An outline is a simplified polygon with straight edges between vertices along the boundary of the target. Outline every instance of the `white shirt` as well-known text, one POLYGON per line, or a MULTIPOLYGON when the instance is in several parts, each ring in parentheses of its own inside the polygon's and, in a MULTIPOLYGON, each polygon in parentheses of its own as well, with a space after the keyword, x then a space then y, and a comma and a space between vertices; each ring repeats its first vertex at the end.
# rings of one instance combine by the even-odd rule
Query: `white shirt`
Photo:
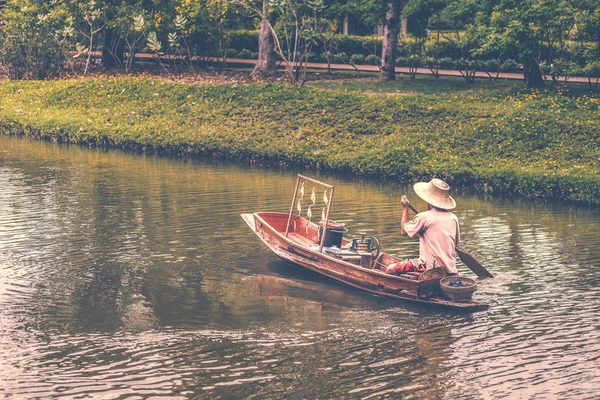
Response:
POLYGON ((425 264, 427 269, 433 268, 435 261, 435 267, 444 266, 449 273, 457 273, 456 262, 456 244, 460 242, 460 232, 458 218, 451 212, 433 208, 433 209, 417 214, 413 219, 404 225, 404 229, 411 238, 419 234, 420 247, 419 264, 425 264))

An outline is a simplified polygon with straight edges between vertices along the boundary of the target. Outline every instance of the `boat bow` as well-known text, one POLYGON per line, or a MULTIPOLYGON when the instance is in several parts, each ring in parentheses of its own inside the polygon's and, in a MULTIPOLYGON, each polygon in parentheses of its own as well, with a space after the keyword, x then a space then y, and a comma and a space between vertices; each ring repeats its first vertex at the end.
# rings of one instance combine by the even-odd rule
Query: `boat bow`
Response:
POLYGON ((243 213, 245 214, 241 214, 241 216, 243 219, 248 225, 252 230, 254 232, 256 232, 254 214, 248 213, 243 213))

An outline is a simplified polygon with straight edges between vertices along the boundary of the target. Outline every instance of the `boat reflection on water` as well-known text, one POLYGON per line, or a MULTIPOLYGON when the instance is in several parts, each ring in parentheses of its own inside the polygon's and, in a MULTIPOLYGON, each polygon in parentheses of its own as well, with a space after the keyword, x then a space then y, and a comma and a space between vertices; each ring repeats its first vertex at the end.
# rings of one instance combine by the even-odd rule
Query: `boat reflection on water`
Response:
POLYGON ((390 308, 398 308, 408 312, 423 312, 424 310, 441 312, 446 311, 424 304, 412 304, 369 294, 355 289, 326 278, 315 272, 306 270, 281 260, 276 260, 268 263, 268 273, 259 273, 248 278, 254 281, 253 291, 255 296, 265 298, 292 298, 305 300, 318 303, 327 303, 328 307, 385 309, 390 308))
POLYGON ((366 306, 374 306, 379 305, 381 300, 371 296, 366 296, 362 294, 353 293, 353 289, 344 288, 333 283, 329 284, 312 281, 296 279, 272 275, 267 275, 259 274, 254 277, 254 291, 255 295, 267 297, 289 297, 300 298, 316 302, 325 302, 341 306, 349 307, 366 306))
MULTIPOLYGON (((297 315, 305 312, 304 318, 293 318, 289 321, 295 329, 300 325, 332 335, 342 334, 353 342, 352 351, 330 354, 326 352, 321 356, 319 364, 334 365, 334 370, 345 373, 360 372, 363 383, 356 385, 348 394, 354 396, 369 394, 420 393, 429 398, 444 397, 448 392, 445 382, 457 347, 462 339, 453 334, 450 320, 454 321, 454 326, 472 323, 473 315, 460 310, 451 313, 438 307, 397 301, 364 293, 322 277, 315 273, 294 267, 283 261, 269 262, 267 273, 252 276, 254 295, 279 305, 288 314, 297 315), (446 321, 439 321, 440 314, 445 314, 446 321), (438 380, 431 381, 430 376, 438 376, 438 380), (414 371, 420 371, 419 377, 414 377, 414 371)), ((329 376, 334 382, 337 377, 329 376)))

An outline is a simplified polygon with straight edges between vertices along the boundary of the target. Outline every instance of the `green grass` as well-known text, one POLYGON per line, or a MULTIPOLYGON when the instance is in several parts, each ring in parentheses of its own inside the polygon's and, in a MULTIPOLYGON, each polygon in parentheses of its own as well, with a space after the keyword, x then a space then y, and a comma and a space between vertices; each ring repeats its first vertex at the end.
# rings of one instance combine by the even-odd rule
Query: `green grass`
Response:
POLYGON ((437 95, 443 97, 453 96, 457 94, 465 94, 485 92, 490 93, 498 90, 505 91, 514 87, 518 84, 517 81, 477 79, 474 84, 468 85, 463 79, 455 77, 446 77, 442 76, 436 79, 431 76, 425 76, 419 75, 416 79, 412 80, 406 75, 402 75, 398 74, 396 81, 388 82, 379 82, 378 76, 369 76, 355 78, 315 81, 306 83, 309 87, 340 91, 358 91, 369 94, 402 95, 437 95))
POLYGON ((331 82, 322 81, 303 88, 275 85, 195 85, 163 82, 149 77, 103 78, 34 82, 3 82, 0 86, 0 130, 6 134, 18 134, 63 141, 185 155, 205 154, 304 165, 409 181, 437 176, 457 185, 475 186, 483 190, 534 198, 549 198, 600 205, 600 97, 576 90, 526 91, 513 83, 501 82, 471 86, 459 83, 461 79, 405 79, 386 85, 370 80, 331 82))

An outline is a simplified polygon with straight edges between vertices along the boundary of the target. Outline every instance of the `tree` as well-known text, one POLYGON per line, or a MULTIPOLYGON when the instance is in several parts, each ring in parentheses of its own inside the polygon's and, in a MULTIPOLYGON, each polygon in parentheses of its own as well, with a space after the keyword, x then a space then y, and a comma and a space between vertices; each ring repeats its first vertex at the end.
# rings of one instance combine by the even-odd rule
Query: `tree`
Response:
POLYGON ((80 33, 83 37, 87 45, 78 43, 76 57, 83 54, 87 54, 83 75, 86 75, 89 69, 96 39, 98 39, 98 33, 104 29, 104 22, 101 17, 102 16, 102 12, 95 0, 90 0, 78 3, 79 9, 78 15, 84 23, 80 23, 80 33))
POLYGON ((380 79, 382 82, 395 80, 395 64, 399 30, 400 14, 402 7, 401 0, 389 0, 386 4, 386 11, 384 29, 382 49, 380 79))
POLYGON ((262 5, 262 13, 263 17, 261 18, 258 42, 258 58, 252 73, 252 77, 263 77, 275 71, 276 67, 275 52, 274 48, 275 44, 273 36, 270 27, 275 24, 274 14, 268 12, 268 0, 263 0, 262 5))
POLYGON ((130 6, 124 6, 119 8, 115 14, 113 19, 109 22, 110 28, 114 34, 118 36, 126 50, 126 56, 123 63, 126 73, 129 73, 133 67, 136 54, 140 47, 145 33, 148 28, 147 22, 149 15, 144 13, 142 7, 130 6))
POLYGON ((492 40, 497 41, 493 45, 500 51, 505 52, 512 51, 522 61, 525 85, 530 88, 538 88, 546 86, 539 63, 540 47, 540 39, 537 33, 537 21, 531 11, 532 2, 537 0, 528 0, 521 2, 514 2, 510 0, 505 0, 495 7, 491 15, 489 23, 489 35, 483 38, 484 46, 492 40))
POLYGON ((230 0, 178 0, 173 2, 174 6, 174 12, 166 15, 162 18, 163 24, 161 34, 163 38, 171 32, 178 29, 173 24, 178 15, 187 19, 186 28, 179 32, 187 38, 190 50, 194 51, 196 55, 200 55, 224 57, 226 55, 228 31, 234 29, 251 28, 249 24, 245 23, 248 19, 246 15, 239 13, 239 8, 233 7, 230 0))
MULTIPOLYGON (((439 76, 439 43, 440 43, 442 12, 447 5, 447 0, 409 0, 403 11, 403 17, 410 21, 410 33, 417 38, 426 39, 428 35, 427 27, 431 24, 431 18, 435 15, 435 24, 437 31, 433 53, 433 64, 429 65, 430 69, 437 79, 439 76)), ((419 54, 412 54, 409 58, 409 67, 411 70, 411 79, 414 79, 416 69, 420 63, 420 52, 424 49, 429 49, 426 45, 426 40, 418 41, 418 46, 414 47, 419 50, 419 54)))
POLYGON ((583 53, 584 57, 583 63, 585 64, 584 70, 591 88, 592 78, 595 78, 596 85, 598 87, 600 76, 600 8, 598 8, 597 1, 593 0, 584 0, 579 3, 575 15, 577 27, 577 32, 576 39, 588 44, 583 53))
MULTIPOLYGON (((413 20, 428 22, 427 26, 434 25, 436 32, 436 34, 433 46, 429 46, 425 43, 425 50, 429 52, 429 57, 434 60, 429 66, 430 69, 435 78, 439 78, 439 55, 442 19, 442 12, 447 4, 447 0, 411 0, 405 8, 404 17, 413 20), (419 3, 416 8, 414 2, 419 3)), ((426 31, 424 35, 428 35, 426 31)))
POLYGON ((335 44, 335 39, 337 27, 337 24, 335 20, 330 20, 323 18, 321 18, 318 23, 319 28, 318 33, 318 39, 323 46, 324 54, 326 58, 327 62, 327 71, 329 75, 331 72, 331 64, 333 56, 333 50, 337 47, 335 44))
POLYGON ((118 0, 102 0, 100 7, 102 11, 102 19, 104 20, 105 24, 102 34, 101 53, 101 62, 104 68, 110 68, 123 66, 124 60, 124 44, 118 34, 118 31, 114 29, 111 23, 114 19, 117 7, 121 2, 118 0))
POLYGON ((291 84, 295 84, 304 77, 312 45, 317 44, 317 31, 315 27, 320 12, 325 8, 322 0, 269 0, 267 12, 264 11, 262 0, 259 6, 250 0, 230 0, 233 2, 252 12, 267 24, 274 41, 274 51, 283 61, 286 73, 291 84), (275 25, 270 22, 269 13, 277 13, 278 17, 275 25))
POLYGON ((553 81, 556 82, 557 78, 557 73, 563 75, 568 75, 571 63, 570 56, 567 52, 566 45, 570 37, 575 25, 575 14, 574 9, 569 1, 559 0, 538 0, 532 2, 530 7, 529 14, 534 25, 541 44, 540 61, 552 66, 551 72, 553 81))
POLYGON ((479 50, 482 44, 481 37, 487 34, 487 20, 480 4, 472 0, 467 1, 455 0, 450 0, 446 4, 442 11, 440 16, 451 29, 451 33, 441 33, 442 37, 452 44, 458 53, 458 57, 455 63, 455 67, 460 73, 467 83, 473 83, 475 79, 476 73, 479 68, 479 62, 478 57, 480 54, 479 50))

